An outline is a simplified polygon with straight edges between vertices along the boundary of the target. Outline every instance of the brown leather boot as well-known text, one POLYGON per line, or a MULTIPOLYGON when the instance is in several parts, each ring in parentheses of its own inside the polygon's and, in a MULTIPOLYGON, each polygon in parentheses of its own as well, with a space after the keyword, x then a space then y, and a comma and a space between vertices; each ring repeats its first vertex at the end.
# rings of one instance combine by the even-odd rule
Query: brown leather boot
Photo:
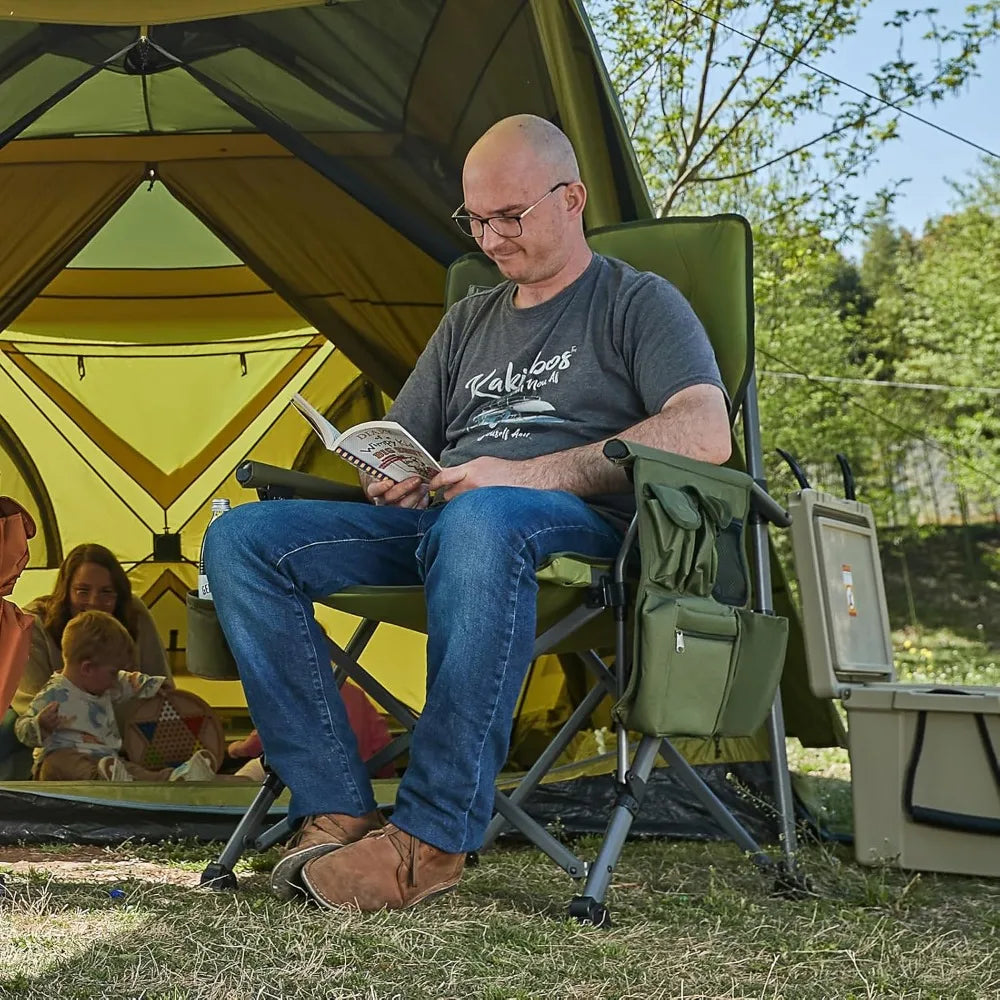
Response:
POLYGON ((288 844, 271 873, 271 888, 279 898, 288 899, 307 894, 300 881, 300 874, 306 862, 357 841, 373 830, 381 828, 386 822, 385 818, 377 809, 358 817, 342 814, 323 814, 306 818, 288 844))
POLYGON ((344 849, 309 861, 302 870, 301 881, 312 897, 323 907, 350 906, 366 912, 387 908, 402 909, 452 889, 461 879, 466 853, 447 853, 422 841, 391 824, 387 825, 344 849))

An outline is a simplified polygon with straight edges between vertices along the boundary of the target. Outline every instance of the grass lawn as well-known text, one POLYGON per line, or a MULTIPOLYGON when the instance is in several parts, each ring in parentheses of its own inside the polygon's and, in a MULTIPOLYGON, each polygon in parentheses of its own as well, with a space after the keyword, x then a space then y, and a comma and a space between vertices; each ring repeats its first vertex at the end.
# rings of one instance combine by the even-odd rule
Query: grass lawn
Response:
MULTIPOLYGON (((534 849, 508 845, 486 855, 451 895, 410 912, 363 915, 281 903, 268 893, 266 872, 275 855, 251 858, 242 868, 240 893, 217 894, 197 889, 198 874, 216 848, 196 845, 125 846, 118 848, 0 848, 0 871, 6 871, 9 896, 0 906, 0 997, 169 1000, 279 1000, 283 998, 438 1000, 714 998, 1000 998, 1000 881, 860 867, 847 846, 803 844, 799 861, 813 883, 814 895, 793 901, 773 896, 770 884, 728 843, 645 842, 628 845, 608 898, 615 926, 606 931, 575 925, 564 916, 575 885, 534 849)), ((998 656, 984 643, 940 631, 896 634, 902 673, 908 679, 999 684, 998 656)), ((808 751, 792 747, 792 766, 812 782, 830 821, 849 820, 849 766, 845 751, 808 751)), ((596 853, 596 840, 578 846, 585 857, 596 853)))
POLYGON ((237 894, 216 894, 195 888, 208 848, 141 848, 42 853, 7 867, 11 895, 0 936, 0 995, 6 997, 117 998, 242 1000, 272 998, 462 998, 711 998, 1000 997, 1000 884, 981 880, 859 868, 846 848, 805 847, 800 858, 815 884, 816 896, 792 902, 771 896, 769 884, 729 844, 637 843, 628 848, 609 897, 616 925, 608 932, 572 924, 563 915, 572 884, 533 849, 505 848, 486 856, 451 895, 411 912, 362 915, 282 903, 268 894, 265 873, 246 868, 237 894), (108 895, 113 887, 125 892, 119 901, 108 895))

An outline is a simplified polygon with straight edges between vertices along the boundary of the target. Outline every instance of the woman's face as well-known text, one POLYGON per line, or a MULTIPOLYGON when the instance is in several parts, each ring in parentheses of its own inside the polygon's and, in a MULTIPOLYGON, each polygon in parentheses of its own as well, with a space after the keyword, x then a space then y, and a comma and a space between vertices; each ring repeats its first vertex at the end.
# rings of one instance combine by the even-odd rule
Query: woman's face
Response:
POLYGON ((72 617, 88 610, 99 610, 113 615, 117 601, 117 593, 114 587, 110 573, 105 567, 95 563, 83 563, 75 572, 70 582, 69 597, 72 617))

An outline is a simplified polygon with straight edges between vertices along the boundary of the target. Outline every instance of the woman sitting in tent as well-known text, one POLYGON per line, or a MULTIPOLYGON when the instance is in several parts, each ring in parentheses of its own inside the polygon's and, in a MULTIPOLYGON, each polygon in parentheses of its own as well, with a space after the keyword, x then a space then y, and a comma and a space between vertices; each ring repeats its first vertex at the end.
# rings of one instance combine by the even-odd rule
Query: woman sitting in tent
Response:
POLYGON ((150 612, 138 597, 132 594, 131 585, 121 565, 110 550, 101 545, 92 543, 77 546, 67 555, 58 572, 53 593, 27 604, 24 610, 35 616, 28 661, 11 706, 13 710, 3 721, 0 737, 0 757, 10 754, 8 760, 0 760, 0 775, 7 778, 28 777, 31 765, 31 752, 13 741, 13 714, 22 715, 32 699, 62 667, 60 647, 63 632, 69 620, 85 610, 101 610, 113 615, 128 631, 136 643, 138 660, 136 668, 144 674, 169 677, 170 673, 165 653, 150 612))

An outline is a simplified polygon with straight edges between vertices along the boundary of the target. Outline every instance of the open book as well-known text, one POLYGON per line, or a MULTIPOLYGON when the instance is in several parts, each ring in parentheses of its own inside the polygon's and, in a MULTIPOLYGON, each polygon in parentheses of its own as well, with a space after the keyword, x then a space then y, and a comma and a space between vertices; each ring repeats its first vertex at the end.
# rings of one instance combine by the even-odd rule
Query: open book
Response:
POLYGON ((363 422, 341 432, 314 407, 298 393, 294 393, 291 402, 310 424, 328 449, 368 474, 398 482, 417 475, 427 483, 440 469, 439 464, 408 431, 396 422, 383 420, 363 422))

